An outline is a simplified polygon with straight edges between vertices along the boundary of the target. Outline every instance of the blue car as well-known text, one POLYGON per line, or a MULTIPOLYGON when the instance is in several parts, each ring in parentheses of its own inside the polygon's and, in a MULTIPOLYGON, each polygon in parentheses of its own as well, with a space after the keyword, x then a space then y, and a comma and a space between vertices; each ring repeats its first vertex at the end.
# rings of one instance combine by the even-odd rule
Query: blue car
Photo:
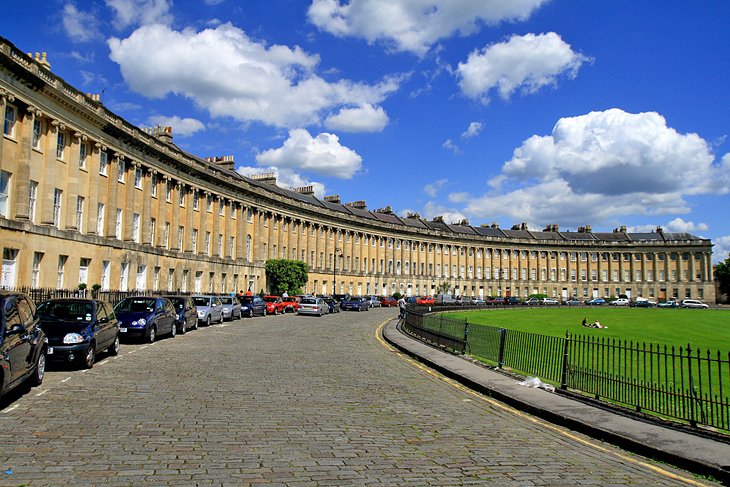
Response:
POLYGON ((176 324, 177 314, 169 299, 158 297, 135 296, 123 299, 115 305, 114 311, 119 321, 119 330, 122 337, 140 338, 150 343, 154 342, 158 335, 168 334, 172 337, 176 336, 177 329, 176 324))
POLYGON ((252 317, 256 315, 266 316, 267 312, 267 303, 259 295, 247 295, 238 297, 241 304, 241 315, 247 317, 252 317))
POLYGON ((601 298, 595 298, 586 302, 587 305, 605 305, 606 303, 605 299, 601 298))
POLYGON ((368 311, 370 308, 370 303, 369 298, 361 297, 352 297, 348 300, 342 302, 341 307, 342 310, 361 311, 368 311))

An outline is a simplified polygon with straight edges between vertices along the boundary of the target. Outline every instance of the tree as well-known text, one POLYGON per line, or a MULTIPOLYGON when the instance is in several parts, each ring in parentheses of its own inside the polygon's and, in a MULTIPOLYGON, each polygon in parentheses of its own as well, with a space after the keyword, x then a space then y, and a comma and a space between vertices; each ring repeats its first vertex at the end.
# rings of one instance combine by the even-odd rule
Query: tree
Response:
POLYGON ((724 262, 721 262, 715 265, 714 270, 714 278, 718 285, 719 292, 726 296, 730 297, 730 255, 728 255, 724 262))
POLYGON ((436 291, 437 294, 448 294, 451 287, 449 283, 447 282, 442 282, 437 286, 436 291))
POLYGON ((279 295, 286 291, 289 294, 301 294, 302 288, 308 280, 307 268, 305 263, 297 260, 279 259, 271 259, 266 261, 265 266, 268 286, 271 293, 279 295))

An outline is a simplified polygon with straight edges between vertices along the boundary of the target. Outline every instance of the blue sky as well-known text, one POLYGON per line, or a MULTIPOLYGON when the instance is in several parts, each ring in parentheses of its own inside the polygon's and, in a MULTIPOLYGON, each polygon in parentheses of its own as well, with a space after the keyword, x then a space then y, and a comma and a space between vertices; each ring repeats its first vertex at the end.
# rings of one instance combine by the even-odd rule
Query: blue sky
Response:
POLYGON ((370 210, 389 205, 401 216, 413 211, 428 219, 441 214, 448 223, 466 218, 474 225, 497 222, 504 228, 524 221, 534 230, 556 222, 564 230, 590 225, 598 232, 624 225, 640 232, 660 226, 668 231, 685 231, 714 240, 714 262, 730 253, 730 139, 730 2, 535 0, 269 0, 265 1, 203 0, 9 0, 3 11, 14 22, 5 22, 0 33, 25 52, 46 51, 53 71, 84 92, 102 93, 105 106, 140 127, 173 125, 175 143, 198 157, 234 155, 240 173, 276 172, 281 186, 313 185, 318 196, 339 194, 344 202, 366 199, 370 210))

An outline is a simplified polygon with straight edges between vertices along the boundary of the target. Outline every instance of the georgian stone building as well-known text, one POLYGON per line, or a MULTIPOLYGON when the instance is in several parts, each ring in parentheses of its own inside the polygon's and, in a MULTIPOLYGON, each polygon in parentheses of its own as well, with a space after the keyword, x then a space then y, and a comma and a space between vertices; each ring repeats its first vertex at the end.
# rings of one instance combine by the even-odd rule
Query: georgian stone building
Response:
POLYGON ((79 283, 100 284, 104 289, 221 292, 249 289, 255 292, 266 288, 264 265, 268 258, 298 259, 309 265, 308 293, 390 294, 396 291, 411 295, 431 294, 445 282, 454 293, 469 296, 521 296, 538 293, 560 298, 571 296, 582 298, 623 294, 648 298, 689 297, 714 301, 710 241, 687 234, 661 232, 628 233, 624 227, 608 233, 593 232, 589 226, 566 232, 551 225, 541 231, 529 230, 525 224, 509 229, 421 219, 417 214, 399 218, 388 207, 370 212, 363 201, 342 204, 337 196, 316 199, 309 187, 291 191, 276 186, 274 177, 245 178, 235 172, 233 157, 197 158, 176 147, 169 127, 141 130, 108 110, 95 95, 83 94, 52 73, 44 55, 31 58, 0 37, 0 112, 4 114, 0 154, 0 246, 3 252, 2 286, 75 288, 79 283))

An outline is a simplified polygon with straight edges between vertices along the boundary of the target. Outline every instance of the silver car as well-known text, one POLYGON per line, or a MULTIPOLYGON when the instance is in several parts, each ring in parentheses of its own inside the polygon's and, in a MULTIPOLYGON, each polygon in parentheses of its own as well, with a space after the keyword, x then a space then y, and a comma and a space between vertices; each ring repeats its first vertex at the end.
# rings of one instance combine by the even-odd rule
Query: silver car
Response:
POLYGON ((300 314, 310 314, 314 315, 321 316, 329 313, 329 305, 321 298, 309 297, 305 297, 301 299, 297 313, 300 314))
POLYGON ((236 298, 229 296, 221 296, 220 300, 222 304, 222 308, 223 318, 231 320, 238 319, 242 318, 242 308, 240 302, 236 298))
POLYGON ((191 297, 198 311, 198 321, 202 324, 209 325, 215 322, 218 323, 223 323, 224 319, 223 314, 223 306, 219 297, 210 295, 193 295, 191 297))

